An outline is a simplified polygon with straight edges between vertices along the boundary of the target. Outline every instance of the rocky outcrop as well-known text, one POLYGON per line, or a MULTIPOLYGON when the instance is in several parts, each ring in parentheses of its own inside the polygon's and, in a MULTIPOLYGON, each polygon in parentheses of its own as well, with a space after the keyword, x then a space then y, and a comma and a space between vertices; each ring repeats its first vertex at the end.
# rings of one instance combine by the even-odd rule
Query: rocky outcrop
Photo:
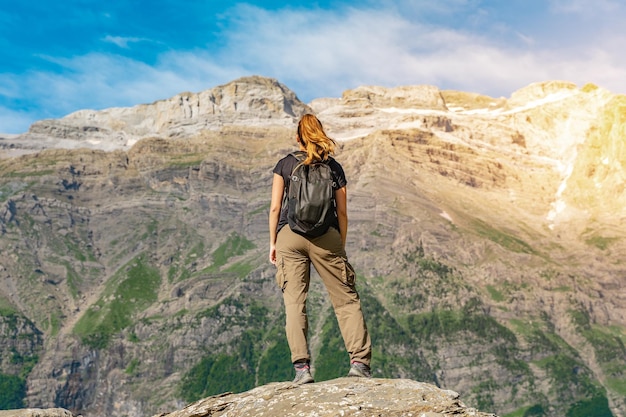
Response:
MULTIPOLYGON (((451 415, 462 417, 496 417, 495 414, 481 412, 465 405, 454 391, 440 389, 430 384, 404 379, 365 379, 341 378, 328 381, 297 386, 289 382, 271 383, 239 394, 225 393, 209 397, 190 404, 180 410, 156 415, 153 417, 277 417, 331 417, 348 415, 357 417, 397 417, 414 415, 428 417, 451 415)), ((62 408, 51 409, 24 409, 0 411, 0 417, 74 417, 71 412, 62 408)))
POLYGON ((323 382, 297 386, 287 382, 270 384, 239 394, 226 393, 201 400, 187 406, 182 410, 153 417, 276 417, 331 417, 340 416, 377 417, 381 416, 390 417, 415 416, 434 417, 448 415, 472 417, 495 417, 495 415, 482 412, 465 406, 456 392, 440 389, 430 384, 403 379, 390 380, 386 379, 363 379, 341 378, 323 382))

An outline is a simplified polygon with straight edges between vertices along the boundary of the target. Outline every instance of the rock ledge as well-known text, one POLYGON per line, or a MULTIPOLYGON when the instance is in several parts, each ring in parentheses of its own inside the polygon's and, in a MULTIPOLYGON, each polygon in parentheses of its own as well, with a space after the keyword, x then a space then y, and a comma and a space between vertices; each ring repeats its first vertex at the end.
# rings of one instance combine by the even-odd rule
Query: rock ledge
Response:
POLYGON ((206 417, 281 416, 316 417, 355 416, 363 417, 384 416, 389 417, 398 416, 432 417, 448 415, 482 417, 494 417, 494 414, 484 413, 465 406, 460 400, 456 392, 440 389, 433 385, 405 379, 384 379, 340 378, 333 380, 297 386, 288 382, 272 383, 238 394, 227 393, 210 397, 191 404, 179 411, 167 414, 160 414, 153 417, 206 417))

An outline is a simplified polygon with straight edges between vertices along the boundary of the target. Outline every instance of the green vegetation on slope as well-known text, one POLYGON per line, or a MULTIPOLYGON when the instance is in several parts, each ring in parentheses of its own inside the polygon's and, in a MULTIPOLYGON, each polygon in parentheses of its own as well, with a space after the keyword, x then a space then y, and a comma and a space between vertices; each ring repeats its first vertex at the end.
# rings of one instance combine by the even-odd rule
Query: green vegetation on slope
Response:
POLYGON ((254 244, 243 236, 233 233, 227 237, 226 242, 219 246, 212 254, 213 260, 213 268, 217 269, 226 264, 231 257, 242 255, 249 250, 255 248, 254 244))
POLYGON ((161 280, 159 271, 148 264, 144 257, 140 256, 130 262, 118 272, 109 282, 100 299, 88 309, 74 327, 74 333, 80 336, 83 343, 95 348, 103 348, 107 346, 112 336, 116 333, 132 324, 136 313, 141 312, 157 300, 157 293, 161 280))
MULTIPOLYGON (((169 269, 167 273, 169 283, 186 280, 193 277, 216 273, 221 270, 223 266, 227 265, 230 259, 237 256, 243 255, 250 250, 255 248, 254 244, 244 236, 234 233, 227 236, 225 241, 211 254, 212 263, 209 267, 199 270, 189 267, 205 256, 206 247, 202 237, 195 235, 193 230, 188 230, 183 234, 187 240, 185 247, 188 248, 184 254, 180 253, 174 254, 171 260, 169 269)), ((255 267, 248 262, 243 260, 227 267, 223 272, 228 272, 242 278, 248 275, 255 267)))
POLYGON ((593 236, 586 239, 585 242, 587 245, 596 247, 601 250, 605 250, 613 243, 619 241, 619 238, 611 237, 593 236))
POLYGON ((226 392, 242 392, 262 384, 275 381, 284 381, 293 377, 289 351, 282 324, 285 320, 273 320, 268 309, 255 303, 246 306, 241 299, 228 298, 221 303, 201 313, 197 317, 219 321, 222 326, 231 329, 241 328, 244 324, 248 329, 226 345, 210 348, 214 352, 206 355, 183 376, 179 391, 181 397, 189 402, 208 396, 226 392))
POLYGON ((17 376, 7 375, 0 373, 0 410, 20 409, 24 407, 23 399, 25 398, 26 392, 26 380, 17 376))
POLYGON ((620 358, 626 358, 626 347, 624 343, 626 336, 620 328, 607 328, 591 323, 589 313, 583 307, 579 308, 570 310, 570 313, 579 333, 586 339, 593 348, 595 353, 595 358, 607 376, 607 385, 614 391, 625 397, 626 397, 626 371, 620 358))
MULTIPOLYGON (((607 401, 604 389, 600 385, 594 378, 592 372, 587 368, 575 349, 555 333, 547 317, 543 316, 539 319, 528 322, 517 320, 512 321, 513 327, 527 342, 530 347, 529 353, 536 358, 532 363, 543 369, 550 381, 550 392, 544 393, 553 398, 557 398, 563 403, 562 407, 569 410, 570 415, 582 416, 586 414, 577 414, 576 410, 585 408, 589 402, 597 405, 607 401)), ((548 397, 545 397, 535 406, 547 411, 550 407, 548 397)), ((597 411, 602 415, 602 407, 597 411)))
POLYGON ((26 380, 31 371, 39 360, 38 355, 33 355, 25 356, 19 353, 16 349, 12 348, 10 361, 14 365, 22 366, 18 375, 7 375, 0 373, 0 409, 14 409, 23 407, 23 401, 26 397, 26 380))
POLYGON ((574 404, 567 412, 566 417, 614 417, 613 413, 610 410, 607 398, 604 396, 597 396, 587 400, 581 401, 574 404))
POLYGON ((1 296, 0 297, 0 316, 10 316, 14 315, 17 311, 13 305, 5 298, 1 296))
POLYGON ((250 336, 246 336, 235 343, 237 349, 231 354, 222 353, 210 354, 206 356, 184 376, 181 385, 180 394, 186 401, 191 402, 209 396, 227 392, 243 392, 254 387, 255 378, 249 353, 252 348, 252 341, 250 336))
POLYGON ((39 360, 38 352, 41 346, 41 334, 32 322, 10 308, 7 308, 5 302, 0 302, 0 330, 4 331, 0 335, 0 362, 9 365, 4 369, 0 369, 0 410, 22 408, 24 399, 26 395, 26 379, 39 360))
POLYGON ((472 229, 481 236, 490 240, 513 252, 533 254, 537 254, 535 250, 528 244, 522 240, 509 233, 504 232, 497 229, 483 221, 476 219, 472 221, 472 229))

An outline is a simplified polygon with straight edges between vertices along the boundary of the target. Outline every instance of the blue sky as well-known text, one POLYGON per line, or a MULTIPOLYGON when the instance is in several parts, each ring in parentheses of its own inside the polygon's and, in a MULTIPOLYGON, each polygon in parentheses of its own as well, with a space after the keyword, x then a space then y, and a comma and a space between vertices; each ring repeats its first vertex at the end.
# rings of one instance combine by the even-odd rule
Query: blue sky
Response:
POLYGON ((276 78, 306 102, 318 97, 340 97, 343 91, 363 85, 392 86, 430 84, 443 89, 455 89, 508 98, 514 91, 536 81, 569 80, 581 86, 590 81, 615 93, 626 94, 626 27, 626 3, 622 0, 454 0, 308 1, 136 0, 31 0, 27 1, 1 1, 0 10, 0 133, 22 133, 36 120, 61 117, 79 109, 99 109, 148 103, 186 91, 199 92, 247 75, 261 75, 276 78))

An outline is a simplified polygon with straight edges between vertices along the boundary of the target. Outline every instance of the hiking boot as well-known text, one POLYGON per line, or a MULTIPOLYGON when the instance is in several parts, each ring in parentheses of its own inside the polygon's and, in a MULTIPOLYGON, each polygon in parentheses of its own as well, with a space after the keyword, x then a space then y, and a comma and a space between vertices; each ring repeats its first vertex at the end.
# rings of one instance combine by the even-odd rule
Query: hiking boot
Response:
POLYGON ((358 362, 352 362, 350 366, 350 371, 349 369, 348 377, 354 377, 371 378, 371 371, 369 366, 365 364, 358 362))
POLYGON ((292 383, 298 385, 310 383, 314 383, 314 379, 312 376, 310 372, 310 368, 309 367, 305 367, 301 369, 296 369, 296 374, 294 379, 292 383))

